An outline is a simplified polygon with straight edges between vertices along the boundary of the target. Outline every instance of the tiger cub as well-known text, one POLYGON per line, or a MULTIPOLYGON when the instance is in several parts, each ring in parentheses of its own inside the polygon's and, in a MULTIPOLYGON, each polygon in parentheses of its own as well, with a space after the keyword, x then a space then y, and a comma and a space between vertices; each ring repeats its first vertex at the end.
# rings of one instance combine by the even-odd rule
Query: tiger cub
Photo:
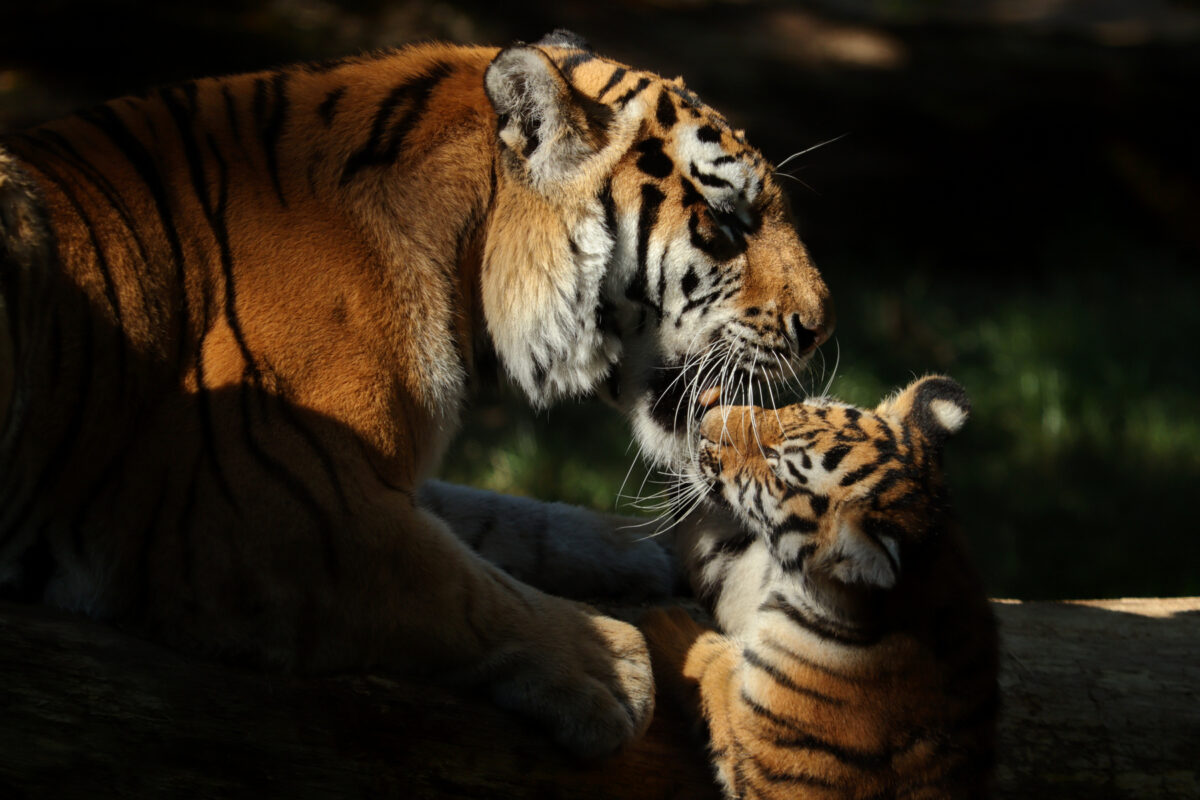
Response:
POLYGON ((978 798, 986 795, 991 768, 997 700, 997 640, 989 604, 947 512, 940 460, 943 443, 966 422, 970 407, 962 387, 944 376, 919 379, 871 412, 823 400, 772 410, 750 407, 715 407, 702 418, 697 455, 683 480, 710 493, 714 507, 684 524, 680 545, 695 590, 709 603, 724 634, 704 629, 679 609, 652 611, 644 622, 660 689, 696 703, 708 727, 717 776, 728 798, 978 798))

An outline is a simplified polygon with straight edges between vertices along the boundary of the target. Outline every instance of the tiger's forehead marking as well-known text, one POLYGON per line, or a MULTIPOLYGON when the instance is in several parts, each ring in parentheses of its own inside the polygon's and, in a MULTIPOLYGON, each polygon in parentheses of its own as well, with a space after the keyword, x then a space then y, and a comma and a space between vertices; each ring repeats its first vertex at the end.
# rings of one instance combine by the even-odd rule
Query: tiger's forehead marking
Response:
POLYGON ((731 447, 740 457, 726 461, 726 466, 735 470, 766 468, 764 452, 755 443, 755 439, 778 458, 778 466, 772 469, 780 479, 794 487, 803 487, 803 494, 834 495, 846 492, 871 493, 879 477, 892 465, 903 464, 909 458, 913 443, 899 430, 875 413, 837 404, 815 405, 810 403, 788 406, 778 409, 756 409, 753 423, 747 418, 738 425, 728 427, 734 439, 721 447, 731 447))
POLYGON ((635 146, 638 168, 649 176, 658 179, 666 178, 677 169, 695 189, 694 194, 719 211, 739 214, 744 223, 751 224, 749 208, 763 190, 768 166, 761 154, 748 144, 743 133, 732 128, 724 118, 685 86, 681 78, 666 80, 652 73, 635 71, 624 65, 579 50, 559 52, 556 61, 564 75, 582 92, 619 111, 638 99, 645 103, 648 112, 646 134, 635 146))

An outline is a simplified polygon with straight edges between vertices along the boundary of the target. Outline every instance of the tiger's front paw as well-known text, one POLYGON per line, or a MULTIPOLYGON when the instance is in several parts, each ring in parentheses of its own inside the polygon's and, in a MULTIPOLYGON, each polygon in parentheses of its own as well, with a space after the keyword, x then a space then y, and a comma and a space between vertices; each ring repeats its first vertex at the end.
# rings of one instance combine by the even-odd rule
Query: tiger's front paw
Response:
POLYGON ((598 614, 586 607, 563 603, 571 606, 563 616, 548 620, 536 647, 524 651, 499 670, 500 674, 492 682, 493 696, 498 705, 532 716, 547 726, 556 741, 579 756, 593 758, 610 754, 626 743, 641 735, 650 723, 654 708, 654 682, 649 655, 642 634, 631 625, 598 614))

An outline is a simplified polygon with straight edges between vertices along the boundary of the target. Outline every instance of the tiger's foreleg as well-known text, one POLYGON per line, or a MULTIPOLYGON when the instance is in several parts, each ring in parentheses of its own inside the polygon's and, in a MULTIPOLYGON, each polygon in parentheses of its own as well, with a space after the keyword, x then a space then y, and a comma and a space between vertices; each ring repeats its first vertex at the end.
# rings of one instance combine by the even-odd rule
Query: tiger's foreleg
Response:
POLYGON ((401 496, 391 496, 340 550, 344 578, 329 610, 344 614, 350 640, 338 644, 337 622, 323 652, 328 661, 315 666, 337 668, 339 659, 365 649, 368 664, 424 673, 458 684, 487 686, 496 704, 534 718, 546 726, 558 743, 583 756, 603 756, 643 732, 653 712, 653 679, 643 638, 635 627, 602 615, 586 605, 546 594, 517 580, 482 559, 461 542, 440 519, 401 496))
POLYGON ((653 521, 596 512, 562 503, 551 503, 430 480, 420 487, 419 502, 447 523, 455 534, 474 551, 512 576, 549 593, 579 599, 604 598, 634 601, 669 597, 679 578, 668 538, 653 536, 653 521))

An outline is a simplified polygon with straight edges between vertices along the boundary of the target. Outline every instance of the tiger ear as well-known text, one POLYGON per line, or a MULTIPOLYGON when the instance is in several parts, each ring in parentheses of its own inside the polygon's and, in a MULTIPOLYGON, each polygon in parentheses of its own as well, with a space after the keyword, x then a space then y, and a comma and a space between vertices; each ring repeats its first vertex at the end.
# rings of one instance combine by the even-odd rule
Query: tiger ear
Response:
POLYGON ((551 59, 539 48, 519 45, 502 50, 487 68, 484 80, 486 93, 498 117, 498 136, 505 165, 542 194, 550 195, 557 186, 572 179, 591 156, 595 155, 603 144, 602 116, 609 112, 607 108, 583 96, 571 86, 551 59))
POLYGON ((916 380, 894 397, 881 404, 878 409, 881 416, 890 416, 913 426, 931 441, 939 445, 964 426, 970 414, 971 404, 963 387, 951 378, 940 376, 928 376, 916 380))

